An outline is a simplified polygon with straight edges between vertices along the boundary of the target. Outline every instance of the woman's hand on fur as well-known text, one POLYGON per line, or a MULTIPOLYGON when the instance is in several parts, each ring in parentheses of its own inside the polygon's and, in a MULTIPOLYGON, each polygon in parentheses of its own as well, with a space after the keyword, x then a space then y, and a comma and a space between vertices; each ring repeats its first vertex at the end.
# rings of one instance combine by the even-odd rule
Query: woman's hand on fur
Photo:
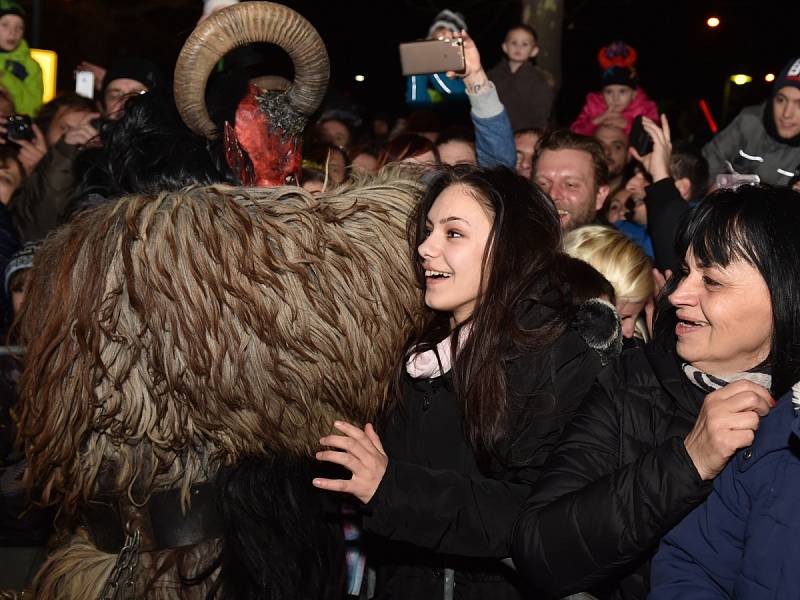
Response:
POLYGON ((315 487, 331 491, 350 493, 364 503, 368 503, 375 493, 387 469, 388 457, 372 424, 368 423, 363 430, 348 423, 336 421, 333 426, 346 435, 332 435, 321 438, 320 444, 334 449, 316 452, 316 459, 341 465, 353 473, 350 480, 340 480, 316 478, 312 482, 315 487))

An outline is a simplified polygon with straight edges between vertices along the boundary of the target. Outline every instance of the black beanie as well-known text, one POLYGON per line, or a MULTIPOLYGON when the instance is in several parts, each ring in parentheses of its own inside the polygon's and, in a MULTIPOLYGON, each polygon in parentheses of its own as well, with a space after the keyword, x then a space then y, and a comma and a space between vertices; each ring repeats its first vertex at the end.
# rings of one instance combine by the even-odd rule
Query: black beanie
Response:
POLYGON ((781 71, 775 80, 773 85, 772 92, 773 97, 780 89, 788 86, 800 89, 800 57, 795 57, 788 62, 781 71))
POLYGON ((18 3, 13 0, 0 0, 0 18, 7 15, 16 15, 24 19, 25 17, 25 11, 18 3))
POLYGON ((608 85, 616 84, 628 86, 635 89, 638 87, 638 79, 635 68, 631 67, 617 66, 612 66, 604 71, 602 75, 602 86, 604 87, 608 85))
POLYGON ((146 59, 135 57, 127 57, 114 60, 108 69, 103 81, 101 94, 104 94, 106 89, 111 82, 118 79, 130 79, 141 83, 146 86, 150 90, 160 86, 162 80, 162 76, 158 67, 153 63, 146 59))

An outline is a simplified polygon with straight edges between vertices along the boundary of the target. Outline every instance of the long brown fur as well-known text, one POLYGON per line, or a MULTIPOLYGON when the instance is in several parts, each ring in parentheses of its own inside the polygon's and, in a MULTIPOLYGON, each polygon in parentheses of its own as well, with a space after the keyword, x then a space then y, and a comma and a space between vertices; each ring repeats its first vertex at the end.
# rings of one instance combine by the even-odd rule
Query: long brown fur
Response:
POLYGON ((37 256, 28 290, 29 298, 20 321, 27 349, 26 368, 21 380, 21 435, 29 462, 25 479, 45 503, 59 503, 63 516, 74 517, 79 506, 98 494, 126 494, 138 504, 156 489, 181 486, 185 496, 190 484, 210 478, 219 466, 271 450, 310 456, 337 417, 361 423, 374 418, 386 404, 389 376, 409 330, 422 319, 420 296, 414 280, 405 237, 406 220, 422 190, 416 179, 385 171, 376 178, 316 198, 298 188, 246 189, 218 186, 126 198, 86 213, 48 239, 37 256))
MULTIPOLYGON (((86 538, 83 532, 78 532, 52 554, 38 572, 32 584, 34 597, 40 600, 96 600, 108 581, 117 560, 117 555, 101 552, 86 538)), ((141 554, 130 596, 152 600, 201 600, 207 598, 215 583, 214 577, 206 577, 195 584, 187 585, 186 580, 196 576, 209 567, 213 559, 219 552, 219 542, 214 539, 186 548, 141 554)), ((123 577, 118 583, 120 587, 126 586, 128 582, 123 577)))

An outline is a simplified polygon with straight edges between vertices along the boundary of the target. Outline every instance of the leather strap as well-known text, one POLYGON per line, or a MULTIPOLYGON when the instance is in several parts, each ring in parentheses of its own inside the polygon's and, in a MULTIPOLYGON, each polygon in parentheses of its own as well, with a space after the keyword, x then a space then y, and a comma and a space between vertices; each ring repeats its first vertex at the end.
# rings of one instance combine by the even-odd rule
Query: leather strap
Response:
POLYGON ((145 506, 133 506, 127 497, 101 499, 91 502, 88 508, 82 512, 82 521, 96 547, 106 553, 118 553, 124 545, 127 534, 137 530, 141 533, 141 551, 147 552, 193 545, 212 538, 221 537, 224 532, 224 524, 216 503, 216 487, 214 483, 205 482, 190 487, 190 508, 185 515, 181 512, 180 489, 176 488, 152 494, 145 506))

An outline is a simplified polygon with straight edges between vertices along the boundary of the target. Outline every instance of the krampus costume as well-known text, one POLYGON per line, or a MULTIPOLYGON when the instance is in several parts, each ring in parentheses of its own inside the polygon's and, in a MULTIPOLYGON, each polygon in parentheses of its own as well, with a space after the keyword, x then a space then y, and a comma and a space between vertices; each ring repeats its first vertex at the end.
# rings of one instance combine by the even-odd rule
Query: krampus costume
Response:
MULTIPOLYGON (((59 507, 60 544, 37 575, 33 589, 36 598, 334 598, 342 594, 343 574, 340 522, 325 508, 322 494, 311 487, 313 453, 337 417, 360 423, 374 419, 385 405, 392 370, 409 330, 418 323, 422 304, 406 249, 405 226, 422 189, 416 179, 385 172, 376 179, 315 197, 296 187, 252 189, 216 186, 136 194, 83 213, 50 237, 37 255, 23 313, 21 336, 28 349, 21 384, 21 437, 28 459, 25 482, 44 503, 59 507)), ((295 82, 286 92, 264 93, 252 88, 225 131, 226 155, 243 184, 295 182, 300 164, 299 132, 319 103, 327 80, 327 57, 312 27, 296 13, 276 4, 248 2, 212 15, 191 36, 176 68, 176 102, 189 127, 211 138, 216 134, 203 103, 204 80, 221 53, 242 42, 269 41, 283 45, 295 62, 295 82), (220 36, 219 26, 234 33, 220 36)))
POLYGON ((308 460, 337 417, 360 422, 375 418, 384 403, 390 374, 420 301, 404 245, 405 224, 419 190, 414 182, 393 178, 315 198, 297 188, 249 189, 211 187, 155 196, 130 197, 85 213, 50 237, 37 256, 28 293, 42 301, 26 304, 22 322, 29 353, 21 384, 22 406, 21 428, 29 462, 26 481, 48 502, 60 505, 62 529, 71 535, 40 572, 36 592, 43 598, 95 598, 114 594, 110 584, 132 597, 203 597, 218 584, 224 597, 335 597, 341 578, 332 535, 313 488, 308 460))

